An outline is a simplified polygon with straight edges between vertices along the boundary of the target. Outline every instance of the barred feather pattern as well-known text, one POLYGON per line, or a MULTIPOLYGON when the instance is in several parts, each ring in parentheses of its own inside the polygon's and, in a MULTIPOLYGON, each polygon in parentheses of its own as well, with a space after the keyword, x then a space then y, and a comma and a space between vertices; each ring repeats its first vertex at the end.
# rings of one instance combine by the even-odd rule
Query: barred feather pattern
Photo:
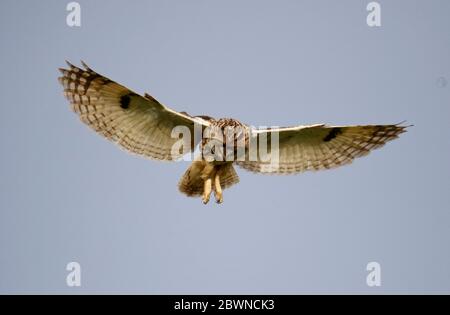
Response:
POLYGON ((351 163, 356 158, 364 156, 370 152, 385 145, 387 142, 397 138, 402 133, 406 131, 407 126, 397 125, 377 125, 355 126, 330 127, 323 125, 317 125, 302 127, 283 128, 276 130, 259 131, 262 133, 277 132, 279 139, 279 163, 274 163, 258 161, 239 161, 235 163, 246 170, 259 173, 292 174, 307 171, 313 171, 325 169, 330 169, 351 163))
POLYGON ((171 137, 172 129, 176 126, 187 126, 193 135, 194 129, 194 121, 189 115, 172 111, 149 95, 141 96, 121 85, 95 72, 83 63, 84 69, 80 68, 68 63, 69 69, 60 69, 62 76, 58 79, 64 88, 64 94, 70 102, 72 110, 79 116, 80 120, 95 131, 131 153, 158 160, 174 160, 171 152, 173 144, 178 140, 171 137))

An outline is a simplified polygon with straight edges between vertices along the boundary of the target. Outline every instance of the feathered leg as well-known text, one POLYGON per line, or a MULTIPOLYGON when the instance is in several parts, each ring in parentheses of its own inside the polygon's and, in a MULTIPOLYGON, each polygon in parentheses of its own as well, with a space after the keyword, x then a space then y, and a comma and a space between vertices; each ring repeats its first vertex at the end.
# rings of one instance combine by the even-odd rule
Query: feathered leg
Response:
POLYGON ((219 173, 221 172, 216 172, 214 180, 216 202, 219 204, 223 203, 223 195, 222 188, 220 182, 220 177, 219 173))
POLYGON ((202 200, 204 204, 206 204, 208 203, 210 199, 210 195, 212 190, 212 180, 213 179, 209 178, 204 181, 204 190, 202 200))
POLYGON ((204 189, 202 199, 203 203, 206 204, 209 202, 211 193, 212 191, 212 179, 214 175, 214 165, 208 163, 205 167, 202 172, 201 178, 203 179, 204 183, 204 189))

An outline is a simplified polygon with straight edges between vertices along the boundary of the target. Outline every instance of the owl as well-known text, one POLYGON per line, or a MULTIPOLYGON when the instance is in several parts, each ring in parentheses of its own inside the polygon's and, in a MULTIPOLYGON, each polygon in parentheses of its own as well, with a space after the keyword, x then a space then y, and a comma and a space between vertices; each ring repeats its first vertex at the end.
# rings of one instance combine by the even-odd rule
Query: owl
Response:
POLYGON ((223 203, 223 190, 239 182, 239 178, 235 170, 236 166, 252 172, 264 174, 294 174, 303 172, 330 169, 351 163, 355 158, 367 155, 370 151, 382 147, 386 142, 395 139, 409 127, 402 123, 385 125, 328 126, 324 124, 304 125, 290 127, 256 128, 231 118, 216 119, 205 115, 192 116, 184 112, 178 112, 167 107, 148 94, 140 95, 120 84, 94 71, 82 62, 83 67, 77 67, 68 62, 68 69, 59 69, 62 75, 59 79, 72 110, 79 116, 80 120, 93 130, 129 152, 151 159, 165 161, 177 161, 190 154, 193 158, 191 164, 179 181, 178 187, 180 192, 190 197, 201 197, 203 204, 208 203, 213 192, 217 203, 223 203))

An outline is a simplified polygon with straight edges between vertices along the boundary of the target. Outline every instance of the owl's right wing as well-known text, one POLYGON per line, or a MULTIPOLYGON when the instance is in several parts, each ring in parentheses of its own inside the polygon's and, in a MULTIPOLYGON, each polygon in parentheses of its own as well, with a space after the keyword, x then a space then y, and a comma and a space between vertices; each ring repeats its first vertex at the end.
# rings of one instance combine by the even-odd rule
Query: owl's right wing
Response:
POLYGON ((142 96, 115 82, 95 72, 83 63, 84 70, 69 63, 69 69, 60 69, 62 76, 58 81, 63 85, 66 98, 70 101, 72 109, 80 118, 83 122, 95 131, 130 152, 136 154, 153 159, 164 160, 180 159, 180 155, 172 156, 172 146, 180 139, 172 137, 173 127, 182 126, 189 128, 191 139, 191 153, 198 143, 194 143, 195 123, 205 128, 209 125, 207 121, 171 110, 149 95, 142 96))

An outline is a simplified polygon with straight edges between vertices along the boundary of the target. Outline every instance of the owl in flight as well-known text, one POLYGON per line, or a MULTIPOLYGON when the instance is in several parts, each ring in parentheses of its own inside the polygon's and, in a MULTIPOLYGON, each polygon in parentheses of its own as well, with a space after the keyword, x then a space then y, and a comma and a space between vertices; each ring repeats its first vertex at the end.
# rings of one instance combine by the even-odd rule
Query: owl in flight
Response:
POLYGON ((68 62, 68 69, 60 69, 62 76, 58 78, 64 89, 64 94, 70 102, 72 110, 80 117, 81 121, 98 133, 132 153, 152 159, 170 161, 181 159, 186 152, 196 156, 192 163, 182 177, 178 185, 180 191, 188 196, 199 196, 206 205, 213 191, 218 204, 223 202, 223 190, 239 182, 239 178, 234 168, 234 164, 252 172, 267 174, 290 174, 313 170, 329 169, 351 163, 354 158, 367 155, 371 150, 378 148, 406 131, 407 126, 399 124, 386 125, 336 126, 321 124, 306 126, 255 129, 234 119, 225 118, 217 119, 207 116, 192 116, 184 112, 177 112, 165 106, 148 94, 142 96, 92 70, 82 62, 84 69, 74 66, 68 62), (182 137, 173 132, 178 128, 190 132, 190 137, 182 137), (193 154, 197 147, 201 150, 199 154, 193 154), (226 159, 215 158, 224 155, 227 151, 226 159), (179 151, 180 140, 184 145, 179 151))

